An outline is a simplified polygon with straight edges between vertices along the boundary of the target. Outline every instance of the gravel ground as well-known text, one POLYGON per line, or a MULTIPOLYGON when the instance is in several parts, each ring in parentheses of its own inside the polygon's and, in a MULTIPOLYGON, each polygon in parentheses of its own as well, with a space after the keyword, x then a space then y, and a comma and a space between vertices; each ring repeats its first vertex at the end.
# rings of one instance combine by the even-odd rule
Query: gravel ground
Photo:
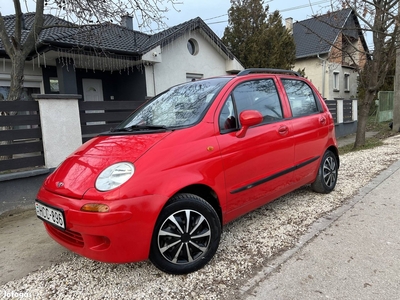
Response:
POLYGON ((7 291, 1 297, 6 298, 43 299, 213 299, 240 299, 239 288, 258 271, 265 266, 272 257, 295 245, 301 235, 306 233, 310 225, 323 215, 340 206, 355 194, 374 177, 393 162, 400 159, 400 135, 384 140, 384 145, 373 149, 342 155, 338 183, 335 190, 329 195, 314 194, 308 186, 304 187, 260 208, 229 224, 224 227, 220 246, 214 259, 205 267, 197 272, 181 276, 168 275, 154 268, 149 261, 129 264, 107 264, 95 262, 70 253, 70 261, 37 271, 17 281, 11 281, 0 287, 0 291, 7 291))

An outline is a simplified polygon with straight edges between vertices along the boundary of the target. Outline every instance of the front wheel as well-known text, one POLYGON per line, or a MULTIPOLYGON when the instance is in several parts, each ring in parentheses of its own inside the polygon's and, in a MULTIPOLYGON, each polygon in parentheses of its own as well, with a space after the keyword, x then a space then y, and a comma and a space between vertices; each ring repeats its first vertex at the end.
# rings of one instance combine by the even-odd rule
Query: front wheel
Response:
POLYGON ((311 185, 312 189, 316 192, 320 193, 324 193, 326 194, 331 192, 335 188, 337 180, 338 172, 338 163, 337 159, 335 155, 331 150, 327 150, 324 155, 321 161, 319 168, 317 177, 315 181, 311 185))
POLYGON ((180 194, 173 197, 170 202, 162 211, 157 221, 153 234, 150 253, 150 259, 155 266, 165 272, 173 274, 185 274, 196 271, 208 263, 214 255, 219 245, 221 233, 221 224, 217 214, 211 205, 201 198, 195 195, 189 194, 180 194))

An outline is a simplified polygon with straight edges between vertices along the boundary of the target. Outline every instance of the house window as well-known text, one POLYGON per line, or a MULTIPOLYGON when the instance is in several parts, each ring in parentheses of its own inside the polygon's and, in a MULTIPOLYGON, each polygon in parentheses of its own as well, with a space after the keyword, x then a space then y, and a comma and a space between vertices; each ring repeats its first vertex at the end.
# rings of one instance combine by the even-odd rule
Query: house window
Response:
POLYGON ((54 93, 58 93, 59 91, 59 83, 58 78, 53 77, 49 79, 50 83, 50 91, 54 93))
POLYGON ((349 73, 345 73, 344 76, 344 88, 345 92, 349 92, 350 90, 350 75, 349 73))
POLYGON ((333 90, 335 91, 339 91, 339 72, 334 72, 333 75, 333 90))
POLYGON ((204 76, 203 74, 191 73, 186 73, 186 79, 187 83, 189 81, 193 81, 198 80, 203 78, 204 76))
POLYGON ((189 39, 187 43, 187 47, 190 54, 193 55, 197 55, 199 50, 199 47, 197 41, 194 39, 189 39))

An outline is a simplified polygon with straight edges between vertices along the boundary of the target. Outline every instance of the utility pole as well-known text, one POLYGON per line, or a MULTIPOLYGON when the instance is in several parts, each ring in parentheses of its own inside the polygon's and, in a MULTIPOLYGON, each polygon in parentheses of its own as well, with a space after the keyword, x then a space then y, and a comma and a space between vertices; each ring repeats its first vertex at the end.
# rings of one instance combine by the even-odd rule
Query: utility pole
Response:
MULTIPOLYGON (((395 78, 394 84, 394 88, 395 94, 394 92, 393 107, 393 124, 392 131, 396 132, 400 132, 400 15, 398 12, 396 25, 397 29, 396 55, 395 78)), ((400 10, 400 0, 398 4, 400 10)))

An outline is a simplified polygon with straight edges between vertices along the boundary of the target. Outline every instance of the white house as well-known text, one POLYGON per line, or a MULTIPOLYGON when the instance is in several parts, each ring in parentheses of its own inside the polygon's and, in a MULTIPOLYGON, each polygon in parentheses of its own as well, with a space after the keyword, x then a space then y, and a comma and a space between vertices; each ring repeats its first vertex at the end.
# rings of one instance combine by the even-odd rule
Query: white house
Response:
POLYGON ((358 70, 364 66, 366 59, 370 59, 366 42, 362 33, 359 21, 357 17, 351 9, 344 9, 339 11, 329 13, 293 23, 291 18, 286 19, 286 26, 288 30, 292 31, 296 46, 296 57, 295 70, 304 69, 306 77, 311 80, 318 89, 325 99, 352 99, 357 98, 358 76, 358 70))
MULTIPOLYGON (((193 79, 236 73, 244 68, 240 63, 215 34, 200 18, 196 18, 153 35, 144 34, 133 29, 131 17, 123 17, 124 26, 107 23, 76 28, 70 23, 51 15, 45 15, 45 28, 40 35, 37 49, 31 53, 26 63, 24 82, 25 89, 24 98, 29 99, 32 93, 49 94, 55 93, 66 94, 81 94, 84 101, 131 101, 143 101, 161 92, 171 86, 193 79)), ((7 98, 10 82, 10 75, 11 62, 0 42, 0 97, 7 98)), ((32 28, 34 13, 24 14, 23 26, 27 31, 32 28)), ((15 26, 15 15, 3 17, 8 31, 11 32, 15 26)))

